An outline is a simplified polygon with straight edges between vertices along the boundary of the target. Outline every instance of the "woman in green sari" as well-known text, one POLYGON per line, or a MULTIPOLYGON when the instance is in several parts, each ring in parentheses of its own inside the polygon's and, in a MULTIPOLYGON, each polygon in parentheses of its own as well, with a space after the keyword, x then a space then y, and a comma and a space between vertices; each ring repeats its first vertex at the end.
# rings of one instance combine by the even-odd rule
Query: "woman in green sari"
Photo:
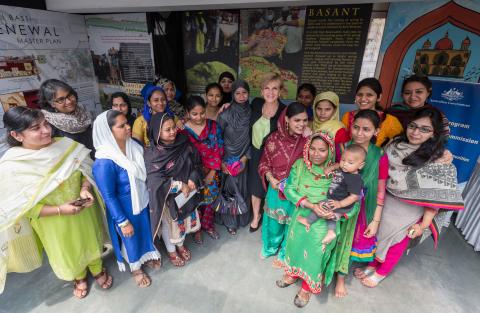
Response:
MULTIPOLYGON (((102 217, 94 182, 91 172, 92 161, 89 156, 90 150, 67 137, 52 139, 52 129, 41 112, 24 107, 17 107, 8 111, 3 118, 7 131, 7 140, 11 147, 0 160, 0 179, 3 193, 0 199, 0 232, 16 226, 20 220, 28 220, 39 240, 40 246, 44 248, 52 268, 57 277, 63 280, 74 281, 74 295, 79 298, 84 298, 88 293, 88 270, 103 290, 112 287, 112 278, 103 267, 101 256, 105 232, 102 223, 102 217)), ((38 255, 38 249, 22 242, 16 242, 23 245, 16 250, 22 252, 21 256, 9 253, 14 251, 7 251, 0 259, 0 268, 5 267, 1 262, 11 263, 11 257, 31 258, 38 255)), ((0 246, 12 247, 13 241, 0 236, 0 246)))
MULTIPOLYGON (((277 286, 283 288, 293 284, 298 279, 302 279, 302 286, 295 297, 294 304, 298 307, 302 307, 307 304, 312 293, 316 294, 320 293, 324 284, 328 285, 331 281, 336 267, 335 250, 338 242, 334 240, 322 250, 322 241, 328 230, 326 219, 330 219, 334 217, 333 213, 322 208, 318 202, 326 199, 326 195, 331 181, 331 176, 325 175, 324 169, 332 164, 335 155, 334 142, 330 135, 324 131, 312 135, 305 145, 302 159, 297 160, 292 167, 284 191, 285 195, 296 207, 292 217, 286 244, 285 273, 282 280, 277 280, 277 286), (309 230, 297 220, 297 216, 308 216, 313 211, 321 218, 311 225, 309 230)), ((357 204, 346 217, 354 216, 358 211, 357 204)), ((337 227, 337 239, 339 236, 341 227, 337 227)), ((341 223, 345 220, 345 216, 340 222, 341 223)))

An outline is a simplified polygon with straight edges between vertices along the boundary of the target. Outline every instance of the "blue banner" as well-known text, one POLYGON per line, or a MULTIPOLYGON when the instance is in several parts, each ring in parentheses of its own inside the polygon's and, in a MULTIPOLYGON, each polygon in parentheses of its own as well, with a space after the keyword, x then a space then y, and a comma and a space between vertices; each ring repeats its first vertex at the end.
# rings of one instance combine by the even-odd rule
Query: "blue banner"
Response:
POLYGON ((432 80, 433 86, 432 95, 430 99, 430 103, 444 112, 450 123, 450 129, 451 133, 447 146, 454 156, 454 163, 457 168, 458 174, 458 181, 463 182, 468 180, 473 170, 480 152, 480 148, 479 144, 480 138, 480 84, 452 81, 432 80))

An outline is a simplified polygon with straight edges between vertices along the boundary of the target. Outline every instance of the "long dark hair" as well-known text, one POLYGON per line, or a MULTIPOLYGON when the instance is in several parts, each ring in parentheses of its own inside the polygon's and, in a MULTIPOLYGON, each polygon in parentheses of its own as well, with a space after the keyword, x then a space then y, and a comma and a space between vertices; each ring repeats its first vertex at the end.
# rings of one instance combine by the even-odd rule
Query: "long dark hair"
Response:
MULTIPOLYGON (((359 110, 355 115, 353 119, 352 126, 353 128, 353 124, 357 119, 362 118, 367 119, 372 122, 373 126, 374 124, 375 129, 379 129, 381 122, 379 115, 375 110, 367 109, 362 109, 364 110, 359 110)), ((376 143, 376 137, 375 135, 371 138, 370 142, 374 144, 376 143)))
POLYGON ((286 112, 286 116, 289 118, 301 113, 307 113, 307 109, 301 103, 295 102, 291 102, 287 107, 286 112))
MULTIPOLYGON (((440 158, 443 154, 445 150, 445 141, 441 134, 443 130, 442 118, 441 114, 437 109, 431 108, 424 108, 417 111, 410 120, 409 123, 424 117, 428 117, 432 124, 434 132, 434 136, 426 141, 416 150, 402 160, 402 164, 417 168, 422 166, 429 161, 434 161, 440 158)), ((402 134, 394 139, 393 143, 397 148, 399 143, 409 143, 405 130, 402 134)))
MULTIPOLYGON (((381 84, 378 79, 377 79, 373 77, 369 77, 362 80, 357 84, 356 92, 357 94, 361 87, 367 87, 371 89, 376 93, 377 97, 380 97, 382 93, 382 88, 381 84)), ((377 111, 381 111, 385 110, 383 108, 378 101, 375 104, 375 108, 377 111)))
POLYGON ((19 133, 29 128, 33 123, 41 118, 43 118, 43 114, 40 110, 32 109, 22 106, 18 106, 8 110, 3 117, 3 122, 7 131, 7 135, 6 140, 10 147, 19 146, 23 144, 17 140, 9 133, 12 131, 19 133))

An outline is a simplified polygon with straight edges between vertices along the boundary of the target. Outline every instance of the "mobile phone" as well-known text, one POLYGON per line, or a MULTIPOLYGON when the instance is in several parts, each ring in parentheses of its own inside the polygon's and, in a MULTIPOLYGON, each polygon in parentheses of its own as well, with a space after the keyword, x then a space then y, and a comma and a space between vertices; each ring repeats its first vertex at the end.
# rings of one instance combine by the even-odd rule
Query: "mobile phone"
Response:
POLYGON ((73 205, 76 206, 82 206, 90 200, 89 198, 82 199, 80 198, 72 202, 73 205))

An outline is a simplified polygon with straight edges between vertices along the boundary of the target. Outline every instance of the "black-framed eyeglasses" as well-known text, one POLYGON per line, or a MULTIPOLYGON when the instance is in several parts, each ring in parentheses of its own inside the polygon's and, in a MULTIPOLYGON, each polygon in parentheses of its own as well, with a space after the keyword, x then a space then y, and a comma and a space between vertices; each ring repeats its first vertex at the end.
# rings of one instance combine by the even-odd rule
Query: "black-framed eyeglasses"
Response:
POLYGON ((415 131, 417 129, 422 133, 426 133, 424 134, 430 133, 434 131, 432 128, 425 126, 419 126, 415 123, 414 122, 410 122, 407 126, 407 128, 413 131, 415 131))
POLYGON ((69 94, 65 97, 61 97, 54 99, 53 100, 54 103, 61 104, 65 104, 67 99, 70 101, 73 101, 75 99, 75 95, 71 94, 69 94))

